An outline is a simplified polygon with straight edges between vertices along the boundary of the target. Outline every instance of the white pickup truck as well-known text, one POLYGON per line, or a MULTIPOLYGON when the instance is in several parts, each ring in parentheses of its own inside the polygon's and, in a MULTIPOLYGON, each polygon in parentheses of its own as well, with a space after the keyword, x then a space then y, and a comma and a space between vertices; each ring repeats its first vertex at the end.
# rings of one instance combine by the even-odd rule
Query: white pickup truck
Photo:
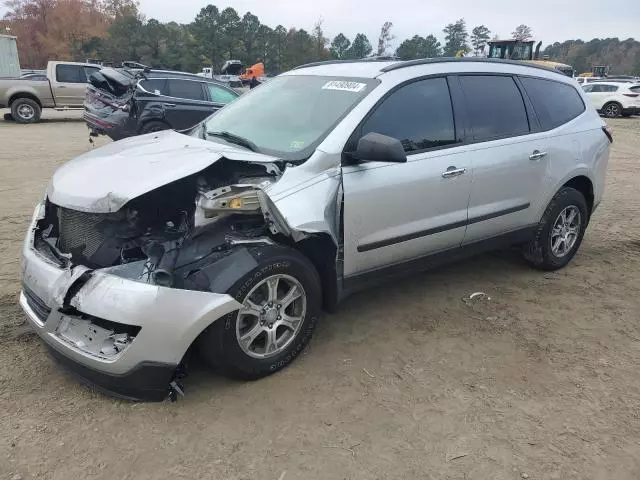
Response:
POLYGON ((47 108, 63 109, 72 108, 82 109, 83 105, 88 77, 92 74, 99 71, 101 67, 94 64, 67 62, 50 61, 47 66, 46 79, 4 79, 0 80, 0 108, 10 108, 13 119, 20 123, 34 123, 39 121, 42 109, 47 108))

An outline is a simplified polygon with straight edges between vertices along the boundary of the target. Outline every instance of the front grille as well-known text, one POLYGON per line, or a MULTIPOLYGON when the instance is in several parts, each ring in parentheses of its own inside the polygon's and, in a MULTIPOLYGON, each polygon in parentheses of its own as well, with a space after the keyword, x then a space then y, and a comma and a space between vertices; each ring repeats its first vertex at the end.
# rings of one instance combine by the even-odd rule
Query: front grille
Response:
POLYGON ((42 323, 45 323, 48 317, 51 312, 51 308, 46 305, 43 300, 38 297, 34 292, 24 285, 23 286, 23 292, 25 296, 27 303, 31 309, 42 323))
POLYGON ((104 240, 104 235, 97 227, 99 223, 105 219, 105 214, 86 213, 61 207, 58 207, 59 230, 58 249, 64 253, 73 253, 80 254, 87 258, 91 257, 99 248, 104 240))

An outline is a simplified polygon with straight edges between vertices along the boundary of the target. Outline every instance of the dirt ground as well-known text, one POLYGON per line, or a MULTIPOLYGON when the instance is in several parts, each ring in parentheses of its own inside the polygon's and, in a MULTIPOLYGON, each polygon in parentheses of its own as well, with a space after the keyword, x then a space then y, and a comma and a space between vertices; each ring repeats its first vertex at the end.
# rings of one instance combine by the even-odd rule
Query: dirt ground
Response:
POLYGON ((568 269, 547 274, 532 270, 512 252, 498 252, 387 285, 349 298, 336 315, 325 315, 309 348, 296 362, 279 374, 250 384, 230 381, 203 370, 194 372, 186 381, 187 396, 174 404, 136 404, 111 399, 78 384, 50 362, 39 340, 24 327, 24 318, 17 305, 20 245, 32 212, 55 168, 89 148, 87 129, 76 114, 47 113, 45 123, 23 126, 0 120, 0 460, 0 478, 15 479, 287 479, 640 479, 640 192, 640 118, 610 121, 615 136, 604 202, 596 212, 581 250, 568 269), (462 298, 477 290, 488 293, 492 299, 468 304, 462 298))

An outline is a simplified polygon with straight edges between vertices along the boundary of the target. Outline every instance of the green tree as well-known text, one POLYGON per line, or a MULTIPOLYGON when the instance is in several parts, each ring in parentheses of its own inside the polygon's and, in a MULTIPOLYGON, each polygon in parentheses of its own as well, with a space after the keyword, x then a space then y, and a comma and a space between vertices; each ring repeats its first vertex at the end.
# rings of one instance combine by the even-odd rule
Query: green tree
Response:
POLYGON ((253 15, 251 12, 247 12, 242 18, 240 22, 240 28, 242 44, 244 45, 245 56, 244 61, 248 64, 253 64, 256 60, 256 54, 257 38, 261 23, 257 16, 253 15))
POLYGON ((366 36, 362 33, 358 33, 354 39, 350 47, 345 54, 345 58, 352 59, 360 59, 366 57, 370 55, 373 49, 371 44, 366 36))
POLYGON ((466 24, 464 19, 460 19, 454 23, 448 25, 443 30, 445 36, 444 55, 451 57, 456 56, 457 53, 461 51, 465 53, 469 52, 469 47, 467 43, 468 35, 466 28, 466 24))
POLYGON ((533 38, 532 29, 526 25, 522 24, 518 26, 512 33, 513 39, 520 41, 527 41, 533 38))
POLYGON ((428 35, 426 38, 416 35, 415 36, 402 42, 396 51, 396 55, 403 60, 407 60, 423 58, 433 58, 441 55, 441 46, 437 39, 432 35, 428 35))
POLYGON ((216 6, 210 4, 201 9, 191 27, 194 36, 199 46, 199 49, 208 62, 215 68, 222 58, 221 43, 222 33, 220 29, 220 12, 216 6))
POLYGON ((491 32, 485 25, 481 25, 473 28, 470 40, 476 55, 480 54, 484 49, 488 42, 490 38, 491 32))
POLYGON ((350 40, 341 33, 340 33, 332 40, 330 50, 333 57, 337 59, 344 59, 351 45, 350 40))
POLYGON ((279 74, 282 70, 284 62, 285 50, 287 41, 288 33, 286 29, 282 25, 278 25, 272 32, 272 38, 271 42, 272 46, 271 53, 273 59, 270 63, 272 67, 275 66, 275 72, 279 74))
POLYGON ((241 47, 240 40, 240 18, 236 10, 230 7, 226 7, 220 14, 220 35, 221 51, 226 59, 235 59, 241 47))
POLYGON ((387 20, 382 26, 380 35, 378 41, 377 55, 380 56, 385 55, 385 54, 389 48, 391 43, 395 37, 391 33, 391 28, 393 27, 393 23, 387 20))
POLYGON ((315 51, 315 44, 312 36, 304 29, 297 30, 292 28, 288 33, 285 45, 284 57, 282 67, 286 70, 310 62, 314 55, 315 51))

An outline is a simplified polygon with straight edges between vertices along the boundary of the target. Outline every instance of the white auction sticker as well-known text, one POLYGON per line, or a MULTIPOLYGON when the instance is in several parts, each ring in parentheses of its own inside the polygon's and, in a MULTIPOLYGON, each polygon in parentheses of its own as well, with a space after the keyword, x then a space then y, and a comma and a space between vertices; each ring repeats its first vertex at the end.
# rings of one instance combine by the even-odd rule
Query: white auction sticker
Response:
POLYGON ((360 92, 366 87, 365 83, 354 82, 348 81, 328 81, 321 89, 333 90, 337 90, 355 92, 360 92))

